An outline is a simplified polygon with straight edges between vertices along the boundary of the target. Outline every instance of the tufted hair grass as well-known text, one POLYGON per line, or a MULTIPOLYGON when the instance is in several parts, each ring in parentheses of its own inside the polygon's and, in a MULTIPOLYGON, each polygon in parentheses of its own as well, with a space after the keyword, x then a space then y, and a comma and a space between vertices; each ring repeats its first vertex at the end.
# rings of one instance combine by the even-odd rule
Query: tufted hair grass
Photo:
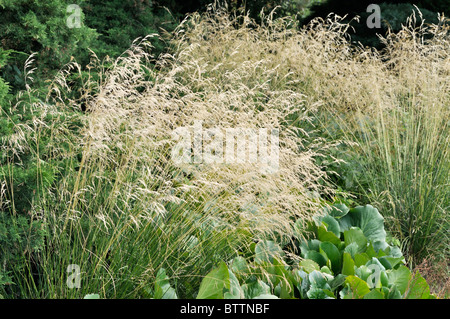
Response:
MULTIPOLYGON (((247 17, 235 30, 222 14, 211 16, 193 16, 189 21, 188 31, 181 25, 173 41, 175 51, 154 61, 156 68, 151 66, 152 59, 146 39, 140 40, 107 68, 94 58, 87 70, 99 72, 96 80, 88 75, 83 100, 88 104, 80 133, 72 139, 72 148, 81 155, 79 161, 69 161, 63 178, 34 208, 46 222, 49 237, 44 250, 36 253, 26 272, 17 274, 21 297, 46 298, 79 298, 89 293, 96 293, 109 298, 132 298, 151 297, 156 272, 163 267, 168 273, 180 297, 191 297, 197 290, 202 277, 220 260, 228 260, 260 239, 274 239, 287 243, 294 237, 293 222, 299 218, 307 221, 334 192, 327 182, 327 172, 314 161, 329 146, 325 141, 309 137, 302 123, 307 127, 314 108, 306 107, 304 95, 293 90, 292 84, 279 73, 277 64, 264 56, 267 38, 279 39, 286 29, 248 28, 247 17), (209 164, 205 163, 175 165, 170 156, 175 143, 172 133, 176 128, 190 126, 201 120, 205 128, 279 129, 279 169, 273 173, 261 173, 258 163, 209 164), (229 48, 232 39, 241 41, 227 63, 206 60, 212 55, 198 51, 210 48, 218 51, 229 48), (66 283, 69 264, 77 264, 81 270, 81 288, 71 290, 66 283), (223 37, 223 42, 202 47, 203 28, 215 28, 223 37)), ((74 61, 63 69, 52 85, 51 102, 61 108, 79 109, 78 101, 70 99, 67 73, 82 72, 74 61)))

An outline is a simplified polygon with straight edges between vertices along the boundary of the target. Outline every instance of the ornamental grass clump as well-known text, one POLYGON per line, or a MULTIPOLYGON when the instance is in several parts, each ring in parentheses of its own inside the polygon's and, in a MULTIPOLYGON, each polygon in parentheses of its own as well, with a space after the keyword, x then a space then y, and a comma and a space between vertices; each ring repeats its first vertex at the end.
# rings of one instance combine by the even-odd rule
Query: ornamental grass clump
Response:
MULTIPOLYGON (((149 53, 148 38, 138 41, 107 68, 94 58, 86 72, 98 72, 96 77, 83 74, 86 82, 81 85, 85 90, 82 100, 86 110, 77 138, 73 138, 77 159, 64 166, 64 177, 47 192, 42 201, 35 203, 34 211, 40 211, 48 232, 46 247, 35 253, 25 272, 15 273, 17 280, 17 295, 23 297, 78 298, 96 292, 102 297, 119 298, 154 297, 152 288, 159 270, 163 267, 173 283, 178 296, 189 297, 197 290, 201 280, 219 260, 228 260, 259 239, 275 239, 288 243, 293 237, 293 222, 299 218, 307 220, 333 192, 327 182, 327 172, 314 161, 329 145, 323 140, 310 138, 301 123, 307 128, 313 108, 306 105, 304 95, 293 90, 291 83, 280 76, 274 83, 271 79, 278 73, 278 66, 263 56, 267 48, 261 37, 279 39, 285 29, 249 29, 246 20, 237 26, 237 35, 223 13, 216 16, 193 17, 187 30, 182 24, 173 42, 177 47, 173 54, 154 60, 149 53), (240 128, 252 132, 267 132, 269 154, 276 151, 276 165, 269 170, 260 169, 268 165, 264 158, 258 157, 256 162, 247 158, 234 157, 234 161, 174 161, 174 148, 179 144, 175 132, 180 128, 192 128, 201 122, 203 153, 210 142, 205 132, 240 128), (213 73, 223 65, 220 60, 210 63, 197 51, 202 28, 214 28, 224 36, 242 40, 222 77, 214 77, 213 73), (248 45, 253 45, 253 59, 245 61, 241 58, 248 53, 248 45), (276 132, 276 138, 272 138, 271 132, 276 132)), ((68 74, 81 72, 77 63, 70 63, 56 78, 51 89, 51 101, 60 108, 81 109, 80 101, 70 99, 70 85, 68 74)), ((236 136, 237 143, 247 137, 236 136)))
POLYGON ((366 202, 378 207, 387 220, 387 227, 402 243, 402 249, 412 267, 430 255, 442 260, 448 260, 449 237, 448 233, 449 183, 450 155, 449 151, 450 85, 450 46, 448 20, 441 16, 439 24, 428 24, 413 14, 398 33, 388 33, 382 40, 385 46, 383 51, 371 51, 365 48, 358 48, 348 59, 342 54, 342 59, 333 59, 326 67, 330 75, 325 87, 333 87, 335 91, 333 98, 324 97, 324 104, 327 116, 322 116, 322 122, 328 131, 341 136, 344 140, 355 142, 350 149, 351 172, 355 185, 353 192, 366 202), (333 127, 333 123, 337 123, 339 128, 333 127))

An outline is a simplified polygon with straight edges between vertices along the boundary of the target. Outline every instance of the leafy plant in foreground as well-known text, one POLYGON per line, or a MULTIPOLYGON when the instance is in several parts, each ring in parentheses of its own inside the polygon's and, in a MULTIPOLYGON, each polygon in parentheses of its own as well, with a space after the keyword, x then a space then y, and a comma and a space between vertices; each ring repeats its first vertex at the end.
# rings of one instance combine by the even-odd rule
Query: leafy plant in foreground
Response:
POLYGON ((384 220, 376 208, 369 205, 348 209, 345 205, 337 204, 327 210, 327 214, 319 217, 310 227, 313 231, 315 237, 300 243, 301 256, 305 259, 298 264, 303 267, 302 276, 306 278, 305 273, 309 273, 308 280, 313 272, 322 273, 326 280, 319 287, 323 292, 314 287, 312 291, 304 289, 308 297, 322 297, 330 295, 330 289, 327 289, 326 284, 337 291, 341 299, 356 298, 396 299, 405 298, 422 299, 433 298, 427 284, 419 273, 414 274, 404 265, 405 261, 401 251, 396 240, 388 238, 384 229, 384 220))
MULTIPOLYGON (((389 239, 384 229, 384 220, 376 208, 370 205, 360 206, 350 209, 341 203, 326 209, 326 214, 317 216, 313 222, 309 224, 306 230, 312 231, 313 236, 300 242, 299 246, 302 260, 294 266, 288 265, 286 254, 277 243, 270 241, 261 241, 254 246, 252 260, 248 261, 239 255, 228 264, 222 262, 203 279, 196 299, 232 299, 277 298, 290 299, 294 298, 309 299, 431 299, 436 297, 430 293, 429 286, 419 273, 414 274, 404 265, 405 261, 395 239, 389 239)), ((177 298, 166 280, 164 284, 167 294, 154 294, 160 298, 177 298)), ((306 231, 300 227, 295 227, 301 231, 306 231)))

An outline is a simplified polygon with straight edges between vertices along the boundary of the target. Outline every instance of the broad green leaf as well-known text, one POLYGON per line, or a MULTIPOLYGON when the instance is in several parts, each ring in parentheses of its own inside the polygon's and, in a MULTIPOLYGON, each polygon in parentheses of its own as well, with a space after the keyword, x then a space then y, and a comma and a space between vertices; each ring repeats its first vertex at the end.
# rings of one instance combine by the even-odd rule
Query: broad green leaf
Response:
POLYGON ((248 265, 244 257, 239 256, 235 258, 234 258, 231 263, 231 267, 230 267, 233 272, 238 274, 240 273, 244 273, 248 271, 248 265))
POLYGON ((367 239, 361 230, 361 229, 354 227, 353 227, 348 230, 344 231, 344 239, 345 243, 347 246, 355 242, 358 246, 358 252, 360 253, 365 251, 368 243, 367 239))
POLYGON ((296 281, 300 283, 300 285, 297 284, 297 288, 299 291, 302 299, 306 299, 307 297, 307 291, 309 290, 310 286, 309 279, 309 275, 305 272, 302 270, 298 270, 296 274, 296 277, 300 277, 302 279, 296 281))
POLYGON ((346 284, 344 288, 339 291, 339 295, 341 299, 353 299, 352 292, 350 289, 349 284, 346 284))
POLYGON ((100 296, 97 294, 88 294, 82 299, 100 299, 100 296))
POLYGON ((374 249, 378 254, 377 256, 381 257, 380 253, 381 254, 385 255, 384 250, 386 250, 389 246, 385 241, 379 240, 375 240, 377 241, 373 241, 373 245, 374 249))
POLYGON ((384 293, 382 291, 375 289, 374 289, 369 292, 369 293, 364 296, 364 299, 384 299, 384 293))
POLYGON ((354 258, 358 251, 358 244, 356 243, 351 243, 351 244, 347 246, 344 248, 344 252, 350 253, 349 254, 353 257, 351 258, 354 258))
POLYGON ((271 291, 270 287, 265 283, 262 281, 258 279, 258 280, 252 283, 242 285, 242 290, 246 299, 252 299, 262 295, 270 295, 271 291))
POLYGON ((386 254, 383 250, 380 249, 377 254, 378 259, 379 258, 387 255, 386 254))
POLYGON ((386 273, 388 277, 389 284, 395 285, 398 289, 398 290, 402 296, 405 292, 411 280, 411 273, 409 269, 405 266, 402 265, 397 269, 387 271, 386 273))
POLYGON ((389 292, 387 296, 387 299, 402 299, 402 296, 399 290, 396 285, 393 285, 389 290, 389 292))
POLYGON ((358 206, 352 209, 343 217, 339 221, 342 230, 346 230, 352 227, 356 227, 360 228, 366 237, 368 239, 372 241, 386 241, 386 233, 384 229, 384 219, 378 211, 377 209, 370 205, 365 206, 358 206))
POLYGON ((404 258, 402 257, 398 258, 385 256, 383 257, 378 258, 379 260, 383 265, 386 269, 395 269, 396 267, 404 262, 404 258))
POLYGON ((380 280, 383 287, 387 287, 389 286, 389 282, 386 272, 384 271, 385 272, 381 272, 380 276, 380 280))
POLYGON ((392 246, 394 247, 389 247, 389 253, 387 255, 390 257, 398 258, 402 258, 403 256, 403 255, 400 248, 396 246, 392 246))
POLYGON ((155 286, 154 291, 155 291, 154 298, 157 299, 178 299, 175 289, 170 286, 169 279, 164 268, 161 268, 158 272, 156 276, 155 286))
POLYGON ((259 264, 267 262, 272 263, 274 258, 281 257, 284 255, 284 254, 280 246, 276 243, 272 241, 262 241, 258 242, 255 248, 255 262, 259 264))
POLYGON ((354 227, 351 216, 346 215, 339 219, 338 218, 338 222, 340 227, 341 232, 346 232, 344 231, 351 229, 349 228, 354 227))
POLYGON ((365 253, 359 253, 357 255, 356 253, 354 260, 355 260, 355 264, 358 268, 359 267, 366 264, 370 259, 368 255, 365 253))
POLYGON ((310 284, 312 288, 329 289, 331 289, 327 282, 333 278, 333 277, 327 274, 322 273, 318 271, 313 271, 313 272, 309 274, 308 278, 310 284))
POLYGON ((320 268, 320 266, 314 261, 310 259, 305 259, 299 262, 299 266, 300 266, 306 271, 304 272, 310 273, 315 270, 319 270, 320 268))
POLYGON ((317 228, 319 229, 317 231, 318 235, 318 239, 322 242, 330 242, 336 245, 336 246, 340 244, 341 242, 340 238, 337 237, 333 232, 329 231, 327 231, 325 227, 323 225, 317 228))
POLYGON ((331 275, 333 275, 332 271, 326 266, 322 267, 320 270, 320 272, 325 273, 331 275))
POLYGON ((244 292, 243 292, 238 280, 234 274, 231 270, 229 270, 230 286, 229 291, 225 292, 224 295, 224 299, 244 299, 244 292))
POLYGON ((430 297, 430 289, 428 284, 418 271, 416 273, 408 288, 407 289, 405 296, 406 299, 429 299, 430 297))
POLYGON ((326 266, 327 262, 327 258, 318 252, 314 251, 310 251, 306 254, 305 258, 308 259, 310 259, 317 263, 320 267, 326 266))
POLYGON ((311 250, 319 252, 320 243, 321 243, 320 241, 316 239, 311 239, 313 240, 302 241, 299 246, 301 251, 301 255, 304 259, 307 253, 307 252, 311 250))
POLYGON ((333 244, 329 242, 322 242, 320 245, 320 252, 324 254, 330 260, 331 264, 331 268, 334 273, 339 273, 340 270, 342 266, 341 257, 341 255, 337 247, 333 244))
POLYGON ((368 256, 370 258, 377 257, 378 254, 377 253, 374 248, 372 244, 372 242, 370 242, 365 252, 368 256))
POLYGON ((340 236, 340 229, 339 224, 336 219, 335 219, 331 216, 327 215, 322 218, 322 223, 325 223, 326 225, 327 231, 331 231, 333 233, 339 238, 340 236))
POLYGON ((393 268, 391 264, 386 258, 387 257, 382 257, 378 258, 378 259, 382 265, 383 265, 385 269, 393 269, 393 268))
POLYGON ((336 218, 340 218, 344 216, 349 212, 349 208, 344 204, 334 204, 328 211, 329 215, 336 218))
POLYGON ((335 278, 328 282, 330 286, 332 291, 336 290, 338 288, 344 284, 346 276, 342 274, 338 274, 335 278))
POLYGON ((367 267, 364 265, 355 269, 355 276, 359 277, 361 279, 366 282, 367 282, 367 280, 372 274, 372 270, 367 267))
POLYGON ((352 298, 356 299, 360 299, 370 292, 370 289, 367 283, 363 280, 355 276, 347 276, 346 281, 346 283, 350 285, 349 286, 352 296, 352 298))
POLYGON ((226 264, 222 261, 219 265, 219 267, 213 270, 202 280, 198 294, 196 299, 224 299, 224 289, 230 289, 230 280, 228 268, 226 264))
POLYGON ((311 299, 330 299, 330 298, 327 294, 324 289, 316 288, 311 288, 307 293, 308 298, 311 299))
POLYGON ((328 289, 323 289, 324 293, 328 296, 324 299, 336 299, 336 297, 332 291, 328 289))
POLYGON ((344 251, 343 257, 343 261, 342 274, 347 276, 350 275, 354 275, 354 268, 355 264, 349 253, 345 252, 344 251))

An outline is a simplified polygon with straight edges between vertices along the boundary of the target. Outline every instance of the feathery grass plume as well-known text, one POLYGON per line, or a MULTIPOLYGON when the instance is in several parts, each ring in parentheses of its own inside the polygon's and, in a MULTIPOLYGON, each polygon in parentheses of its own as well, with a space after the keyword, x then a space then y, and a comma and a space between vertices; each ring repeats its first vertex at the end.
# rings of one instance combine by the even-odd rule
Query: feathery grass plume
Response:
MULTIPOLYGON (((156 61, 160 68, 151 68, 146 38, 136 43, 100 75, 101 81, 87 98, 88 103, 81 138, 74 140, 82 158, 66 167, 66 175, 37 207, 43 212, 49 227, 48 247, 36 256, 38 270, 30 268, 29 276, 21 282, 23 295, 37 297, 80 297, 94 291, 108 298, 153 297, 152 288, 157 270, 164 267, 174 280, 178 295, 188 297, 197 291, 202 277, 220 260, 228 260, 256 240, 275 238, 287 244, 294 236, 292 224, 298 218, 308 220, 333 193, 326 180, 326 172, 314 162, 328 146, 325 141, 310 138, 302 125, 310 127, 310 116, 316 109, 305 104, 305 95, 294 90, 295 84, 283 61, 265 57, 267 51, 283 44, 292 32, 292 22, 266 20, 264 26, 257 26, 247 18, 230 20, 223 13, 193 15, 179 30, 174 42, 175 52, 156 61), (191 126, 202 120, 204 130, 236 128, 279 130, 279 167, 275 173, 262 173, 258 163, 188 163, 181 165, 172 162, 171 153, 176 144, 172 133, 178 128, 191 126), (79 264, 82 274, 81 289, 70 289, 66 284, 69 264, 79 264)), ((62 71, 52 92, 56 101, 74 104, 76 100, 63 100, 66 82, 62 71)))
MULTIPOLYGON (((249 20, 242 19, 253 31, 249 32, 232 22, 222 23, 220 15, 216 15, 207 22, 200 16, 193 16, 200 22, 193 25, 196 32, 181 30, 179 46, 185 45, 191 53, 185 55, 185 62, 196 61, 193 57, 201 56, 203 63, 192 67, 190 82, 197 84, 196 75, 205 73, 213 83, 220 80, 218 89, 237 85, 229 79, 239 77, 242 84, 247 86, 249 91, 263 83, 266 87, 263 97, 268 99, 281 86, 304 96, 302 106, 295 111, 319 109, 312 114, 311 121, 325 127, 323 134, 329 146, 334 139, 342 151, 334 156, 341 159, 348 155, 356 169, 360 168, 355 192, 363 202, 376 205, 388 220, 387 227, 403 241, 403 250, 412 266, 431 253, 448 260, 449 238, 448 234, 449 162, 449 46, 448 19, 439 15, 439 24, 428 24, 414 12, 398 33, 389 32, 383 41, 386 47, 380 51, 354 44, 348 32, 349 25, 341 22, 343 18, 331 14, 327 19, 316 19, 299 31, 294 28, 283 28, 289 20, 268 21, 264 26, 256 26, 249 20), (253 61, 258 61, 258 68, 242 68, 243 64, 250 67, 253 61)), ((196 89, 201 92, 212 90, 203 81, 196 89)), ((314 132, 308 131, 309 136, 316 136, 314 132)))
POLYGON ((450 192, 449 184, 450 162, 450 42, 448 22, 442 16, 439 25, 427 26, 412 15, 408 22, 398 34, 389 34, 384 40, 387 48, 383 57, 389 67, 387 72, 391 79, 389 88, 379 93, 379 80, 374 83, 374 89, 378 96, 372 112, 365 114, 372 117, 371 121, 363 120, 363 130, 367 137, 361 147, 367 155, 367 165, 373 178, 369 199, 380 203, 392 220, 396 235, 403 240, 405 251, 413 264, 432 254, 448 260, 449 237, 448 232, 450 224, 448 215, 450 192), (365 125, 370 123, 370 129, 365 125))
MULTIPOLYGON (((448 260, 449 235, 449 180, 450 158, 449 154, 450 82, 450 44, 448 20, 441 16, 438 24, 427 24, 413 13, 398 33, 389 32, 382 40, 386 48, 380 52, 361 47, 350 47, 350 43, 336 51, 337 55, 323 63, 313 63, 310 68, 318 75, 312 78, 314 82, 322 81, 321 86, 314 86, 310 90, 320 92, 324 113, 320 112, 323 125, 332 134, 341 134, 346 140, 358 143, 351 148, 353 163, 357 163, 361 170, 357 173, 358 185, 355 190, 363 201, 378 207, 388 221, 386 225, 394 235, 401 239, 403 250, 411 266, 432 255, 442 260, 448 260), (341 129, 335 129, 336 122, 341 129)), ((324 53, 313 49, 314 53, 307 57, 318 56, 318 60, 325 58, 324 53)))

